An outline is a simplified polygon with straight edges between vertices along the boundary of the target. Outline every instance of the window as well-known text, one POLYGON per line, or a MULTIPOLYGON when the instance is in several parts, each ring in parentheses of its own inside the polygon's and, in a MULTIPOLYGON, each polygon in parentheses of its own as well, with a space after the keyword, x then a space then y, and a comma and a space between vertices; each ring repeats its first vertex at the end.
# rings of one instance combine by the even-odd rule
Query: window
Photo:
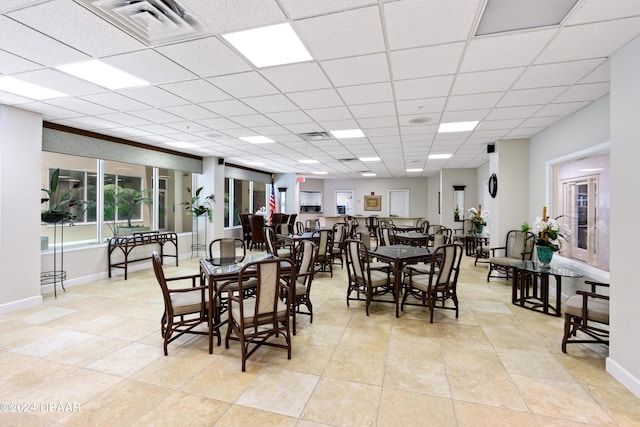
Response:
POLYGON ((561 255, 581 261, 605 271, 609 271, 609 153, 596 153, 588 156, 555 165, 557 204, 559 208, 559 214, 564 216, 571 231, 571 235, 561 247, 561 255))
POLYGON ((266 184, 259 182, 250 181, 232 178, 225 178, 225 211, 224 226, 229 227, 240 226, 239 213, 254 213, 264 207, 266 207, 266 184))

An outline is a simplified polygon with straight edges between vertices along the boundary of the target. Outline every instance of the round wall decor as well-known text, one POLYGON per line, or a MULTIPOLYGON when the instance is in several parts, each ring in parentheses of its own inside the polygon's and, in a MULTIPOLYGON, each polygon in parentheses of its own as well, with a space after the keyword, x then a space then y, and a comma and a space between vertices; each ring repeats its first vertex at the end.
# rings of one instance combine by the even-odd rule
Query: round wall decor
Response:
POLYGON ((490 177, 488 183, 488 190, 491 197, 494 198, 496 197, 498 188, 498 183, 497 176, 494 172, 490 177))

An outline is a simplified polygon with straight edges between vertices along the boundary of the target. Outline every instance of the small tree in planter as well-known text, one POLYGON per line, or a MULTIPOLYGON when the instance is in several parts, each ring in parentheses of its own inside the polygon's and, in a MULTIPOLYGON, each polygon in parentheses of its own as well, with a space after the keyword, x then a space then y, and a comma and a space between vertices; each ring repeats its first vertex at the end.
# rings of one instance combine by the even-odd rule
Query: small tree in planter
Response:
MULTIPOLYGON (((198 244, 198 218, 206 215, 210 223, 213 222, 212 209, 212 202, 215 202, 215 196, 211 194, 205 197, 201 201, 200 196, 204 187, 200 187, 192 194, 190 187, 186 190, 193 195, 190 200, 181 203, 181 205, 185 205, 189 215, 195 218, 195 243, 194 241, 192 232, 192 257, 193 255, 193 251, 206 250, 206 244, 198 244)), ((205 243, 206 241, 206 226, 205 228, 205 243)))
POLYGON ((78 196, 80 186, 80 182, 75 182, 73 186, 65 192, 58 191, 60 169, 58 168, 52 174, 49 181, 49 189, 40 189, 48 195, 45 197, 41 198, 41 203, 49 202, 49 207, 41 212, 41 221, 50 224, 54 224, 60 222, 71 222, 76 219, 76 215, 73 213, 73 209, 80 209, 86 204, 78 196))
POLYGON ((152 198, 148 196, 149 190, 140 191, 130 188, 124 188, 115 184, 108 184, 104 186, 104 218, 114 235, 118 235, 122 228, 133 228, 131 221, 134 215, 137 211, 138 207, 152 204, 152 198), (126 219, 126 226, 117 224, 116 212, 120 219, 126 219))

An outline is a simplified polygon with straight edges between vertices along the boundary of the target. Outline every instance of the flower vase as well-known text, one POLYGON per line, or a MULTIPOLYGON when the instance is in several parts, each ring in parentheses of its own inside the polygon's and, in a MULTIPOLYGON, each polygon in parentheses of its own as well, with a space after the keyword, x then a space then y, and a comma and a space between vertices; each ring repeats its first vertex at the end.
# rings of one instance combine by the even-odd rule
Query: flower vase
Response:
POLYGON ((482 234, 484 225, 476 225, 476 234, 482 234))
POLYGON ((548 268, 553 257, 554 252, 552 248, 548 246, 542 246, 536 245, 536 249, 538 258, 542 268, 548 268))

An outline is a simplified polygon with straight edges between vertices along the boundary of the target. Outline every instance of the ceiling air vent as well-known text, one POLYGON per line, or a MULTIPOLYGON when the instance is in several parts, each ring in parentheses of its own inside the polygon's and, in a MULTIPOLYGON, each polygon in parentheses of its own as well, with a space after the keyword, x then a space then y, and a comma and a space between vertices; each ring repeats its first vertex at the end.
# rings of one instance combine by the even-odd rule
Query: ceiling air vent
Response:
POLYGON ((331 135, 327 132, 323 131, 318 131, 316 132, 312 132, 302 133, 298 135, 302 138, 307 141, 314 141, 332 139, 331 135))
POLYGON ((75 1, 109 22, 137 39, 146 45, 153 46, 194 38, 205 34, 204 25, 197 20, 185 9, 174 0, 75 0, 75 1))
POLYGON ((351 162, 359 160, 356 158, 344 158, 342 159, 338 159, 338 161, 343 162, 351 162))

